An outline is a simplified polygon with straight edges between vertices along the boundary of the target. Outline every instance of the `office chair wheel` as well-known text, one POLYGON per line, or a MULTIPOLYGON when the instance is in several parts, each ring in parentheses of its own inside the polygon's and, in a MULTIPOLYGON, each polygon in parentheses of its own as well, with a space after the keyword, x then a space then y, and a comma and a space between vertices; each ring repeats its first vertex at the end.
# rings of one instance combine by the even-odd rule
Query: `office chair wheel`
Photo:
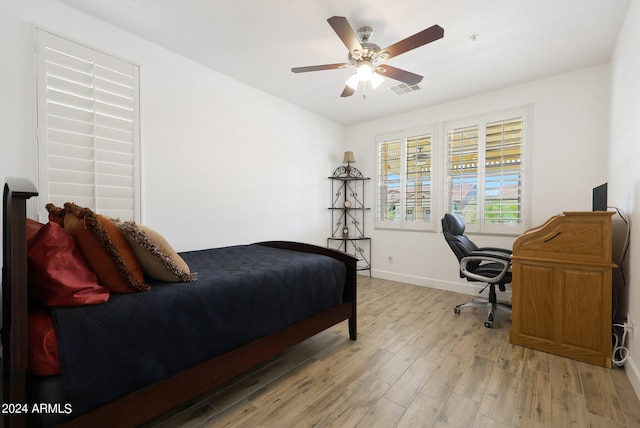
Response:
POLYGON ((459 307, 455 306, 457 307, 454 307, 454 313, 456 314, 460 314, 461 311, 459 307))
POLYGON ((493 315, 494 314, 489 314, 488 321, 487 320, 484 324, 486 328, 492 328, 493 320, 494 322, 493 315))

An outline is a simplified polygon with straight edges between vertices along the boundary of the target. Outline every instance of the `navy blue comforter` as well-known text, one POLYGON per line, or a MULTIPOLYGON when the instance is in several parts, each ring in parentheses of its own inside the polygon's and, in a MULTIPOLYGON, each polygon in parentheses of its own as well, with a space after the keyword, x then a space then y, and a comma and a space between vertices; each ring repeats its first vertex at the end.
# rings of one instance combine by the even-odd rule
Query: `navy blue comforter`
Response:
POLYGON ((60 349, 62 373, 69 401, 76 416, 171 375, 342 303, 342 299, 346 270, 343 264, 329 257, 279 249, 254 244, 180 253, 198 278, 195 282, 174 284, 150 282, 152 289, 147 293, 113 294, 106 304, 77 308, 51 308, 60 349))

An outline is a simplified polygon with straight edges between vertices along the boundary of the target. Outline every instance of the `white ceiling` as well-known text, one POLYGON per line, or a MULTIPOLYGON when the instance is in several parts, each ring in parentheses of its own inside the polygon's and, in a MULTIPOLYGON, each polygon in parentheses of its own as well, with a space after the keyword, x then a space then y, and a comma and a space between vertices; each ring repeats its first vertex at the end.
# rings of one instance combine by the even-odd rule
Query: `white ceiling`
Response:
POLYGON ((386 0, 110 0, 60 0, 67 4, 227 75, 341 124, 352 124, 432 105, 590 66, 608 62, 630 0, 406 0, 395 2, 386 0), (294 74, 290 67, 347 62, 347 50, 326 20, 333 15, 345 16, 355 30, 364 25, 374 28, 370 41, 385 47, 435 24, 444 28, 444 38, 390 59, 388 64, 425 76, 418 91, 398 96, 386 87, 399 82, 388 79, 374 91, 369 88, 365 100, 360 88, 353 97, 340 98, 345 82, 354 69, 343 69, 294 74), (474 33, 480 36, 474 43, 469 39, 474 33))

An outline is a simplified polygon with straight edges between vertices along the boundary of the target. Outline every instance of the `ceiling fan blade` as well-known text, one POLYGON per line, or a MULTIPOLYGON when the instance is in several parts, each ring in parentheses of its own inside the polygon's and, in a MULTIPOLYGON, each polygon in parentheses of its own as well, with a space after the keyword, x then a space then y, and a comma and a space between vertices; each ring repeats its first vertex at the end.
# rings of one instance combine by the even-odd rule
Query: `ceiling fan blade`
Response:
POLYGON ((336 69, 349 67, 351 64, 341 63, 337 63, 335 64, 330 64, 311 66, 299 67, 295 67, 291 69, 292 72, 297 73, 317 71, 336 69))
POLYGON ((376 72, 383 76, 391 78, 405 83, 408 85, 415 85, 419 83, 423 78, 423 76, 416 74, 394 67, 385 64, 384 66, 381 66, 376 69, 376 72))
POLYGON ((381 49, 379 56, 385 52, 389 54, 384 58, 387 59, 396 56, 439 39, 444 36, 444 29, 437 25, 435 25, 404 39, 384 49, 381 49))
POLYGON ((347 97, 351 96, 355 93, 355 89, 351 88, 350 86, 346 85, 341 95, 341 97, 347 97))
POLYGON ((336 33, 348 49, 352 56, 357 57, 358 55, 353 53, 356 51, 363 53, 362 45, 345 17, 337 16, 333 16, 327 20, 336 33))

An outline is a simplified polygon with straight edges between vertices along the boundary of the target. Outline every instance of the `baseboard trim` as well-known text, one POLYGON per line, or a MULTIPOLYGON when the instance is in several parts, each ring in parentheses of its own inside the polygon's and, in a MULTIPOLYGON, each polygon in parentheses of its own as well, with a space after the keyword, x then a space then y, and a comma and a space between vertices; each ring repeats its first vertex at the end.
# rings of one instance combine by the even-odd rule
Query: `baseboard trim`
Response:
MULTIPOLYGON (((415 285, 422 286, 474 296, 478 295, 484 286, 478 283, 446 281, 442 280, 418 276, 403 274, 395 272, 374 269, 370 272, 372 277, 415 285)), ((511 289, 504 292, 497 290, 498 301, 503 301, 510 302, 511 298, 511 289)), ((481 293, 486 297, 487 293, 481 293)))
POLYGON ((627 376, 635 392, 637 397, 640 397, 640 371, 633 358, 630 356, 626 361, 624 365, 624 369, 627 376))

